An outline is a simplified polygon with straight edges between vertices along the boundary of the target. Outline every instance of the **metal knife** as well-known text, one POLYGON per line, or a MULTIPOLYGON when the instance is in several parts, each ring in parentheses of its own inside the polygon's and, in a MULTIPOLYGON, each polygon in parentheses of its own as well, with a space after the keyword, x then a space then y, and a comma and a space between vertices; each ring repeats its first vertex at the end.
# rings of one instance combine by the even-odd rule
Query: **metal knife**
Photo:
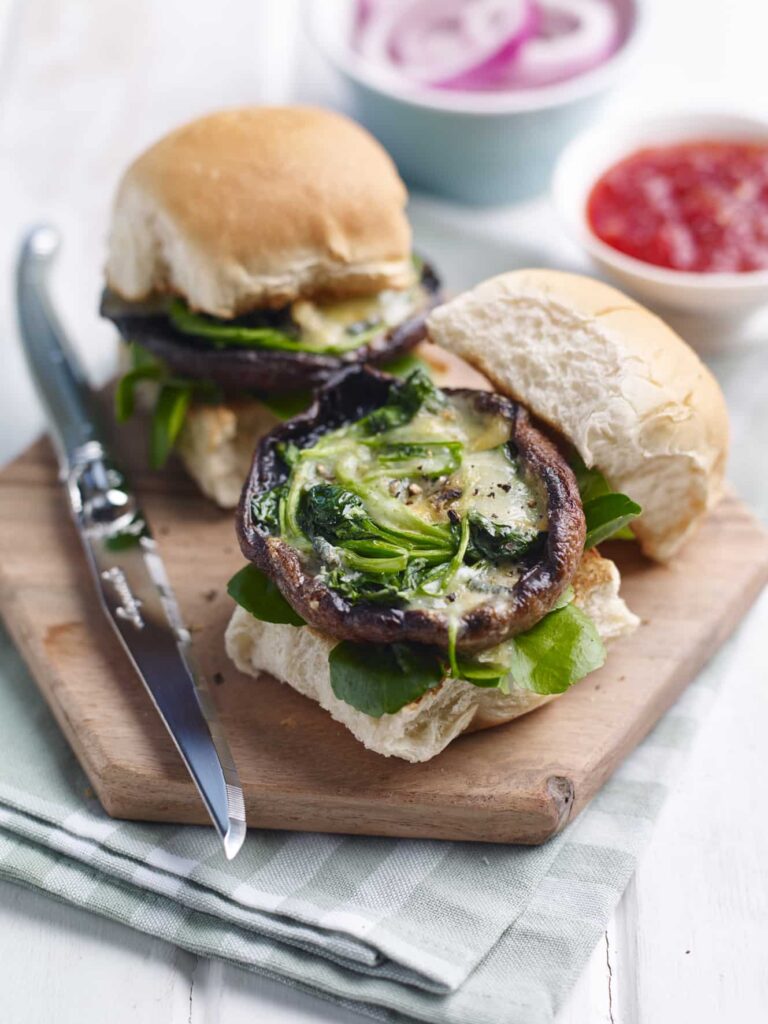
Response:
POLYGON ((229 860, 234 857, 242 845, 246 831, 244 801, 238 774, 206 685, 193 656, 190 639, 151 532, 122 473, 111 460, 99 435, 92 393, 83 372, 52 309, 47 289, 48 272, 59 245, 58 231, 48 225, 32 229, 22 244, 17 267, 17 298, 20 329, 28 364, 47 413, 65 490, 104 611, 163 720, 201 796, 229 860))

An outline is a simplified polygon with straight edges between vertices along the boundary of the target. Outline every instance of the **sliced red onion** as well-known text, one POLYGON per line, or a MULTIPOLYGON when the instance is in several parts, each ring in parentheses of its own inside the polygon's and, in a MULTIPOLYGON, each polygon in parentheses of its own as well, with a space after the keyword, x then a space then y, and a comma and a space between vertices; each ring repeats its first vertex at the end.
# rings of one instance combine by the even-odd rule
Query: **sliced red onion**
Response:
MULTIPOLYGON (((522 6, 521 19, 515 32, 504 39, 500 47, 493 55, 454 77, 432 83, 437 87, 445 89, 481 89, 486 88, 505 74, 507 69, 530 39, 536 35, 539 23, 539 10, 533 0, 527 0, 522 6)), ((488 3, 481 16, 485 19, 487 30, 494 18, 498 19, 502 12, 501 8, 508 8, 508 4, 501 0, 494 3, 488 3)))
POLYGON ((492 74, 511 59, 525 40, 533 34, 535 27, 533 0, 390 0, 366 11, 367 16, 357 35, 357 49, 366 59, 394 67, 408 79, 422 84, 447 88, 466 87, 464 79, 483 75, 490 65, 492 74))
POLYGON ((585 72, 602 63, 620 47, 622 29, 621 18, 615 0, 357 0, 352 44, 362 57, 416 85, 453 90, 501 90, 539 87, 559 82, 585 72))
POLYGON ((617 8, 607 0, 541 0, 540 5, 542 14, 538 35, 528 41, 508 67, 504 82, 508 86, 534 87, 561 81, 592 69, 604 61, 616 51, 620 42, 621 26, 617 8))
POLYGON ((410 0, 359 0, 356 7, 356 21, 353 41, 356 49, 368 62, 391 68, 395 65, 391 50, 391 36, 394 24, 412 1, 410 0))

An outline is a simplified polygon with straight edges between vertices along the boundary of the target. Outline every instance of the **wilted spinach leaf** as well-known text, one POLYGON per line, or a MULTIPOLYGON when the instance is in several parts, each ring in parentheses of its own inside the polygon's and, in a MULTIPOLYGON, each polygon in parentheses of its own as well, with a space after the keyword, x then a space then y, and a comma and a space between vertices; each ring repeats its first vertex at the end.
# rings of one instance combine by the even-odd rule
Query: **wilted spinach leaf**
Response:
POLYGON ((494 521, 476 510, 471 510, 468 514, 470 537, 466 559, 471 565, 483 559, 492 563, 519 559, 528 552, 542 535, 534 528, 524 530, 494 521))
POLYGON ((275 583, 253 565, 247 565, 232 577, 227 586, 227 592, 238 604, 256 618, 264 622, 302 626, 305 622, 284 598, 275 583))
POLYGON ((587 502, 584 506, 584 511, 587 529, 585 543, 585 549, 591 548, 605 540, 616 536, 627 527, 629 523, 640 515, 642 511, 641 507, 623 494, 615 493, 606 493, 587 502))
POLYGON ((444 400, 442 395, 424 370, 416 368, 405 379, 397 381, 392 385, 386 404, 374 410, 358 422, 358 429, 365 434, 378 434, 395 428, 410 422, 422 406, 436 408, 443 404, 444 400))
POLYGON ((369 644, 344 641, 331 650, 329 664, 332 689, 336 697, 360 711, 375 718, 395 713, 408 704, 418 699, 443 681, 444 673, 440 657, 430 649, 407 644, 369 644))

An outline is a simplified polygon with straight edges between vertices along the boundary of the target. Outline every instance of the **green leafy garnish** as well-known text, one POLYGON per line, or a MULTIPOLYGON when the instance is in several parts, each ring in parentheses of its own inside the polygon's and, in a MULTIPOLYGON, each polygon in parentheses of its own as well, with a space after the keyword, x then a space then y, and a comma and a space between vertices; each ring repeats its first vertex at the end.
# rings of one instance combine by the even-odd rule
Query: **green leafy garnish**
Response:
POLYGON ((151 421, 150 450, 150 462, 153 469, 159 469, 164 465, 171 452, 181 430, 191 398, 193 388, 164 385, 160 390, 151 421))
MULTIPOLYGON (((359 710, 374 717, 396 712, 450 676, 483 688, 497 688, 506 693, 513 687, 524 688, 541 695, 559 694, 605 663, 605 650, 593 622, 573 604, 556 608, 531 629, 502 644, 494 653, 499 660, 485 661, 457 658, 455 651, 455 630, 448 658, 433 649, 414 644, 371 644, 343 641, 331 651, 329 662, 333 692, 337 697, 359 710)), ((298 626, 306 625, 270 580, 250 564, 236 574, 228 584, 228 592, 236 602, 261 621, 298 626)), ((561 600, 573 599, 570 590, 561 600)))
POLYGON ((401 479, 408 476, 418 476, 430 479, 451 475, 461 466, 463 445, 459 442, 409 443, 397 443, 375 440, 367 443, 380 465, 378 471, 385 475, 401 479))
POLYGON ((634 535, 628 527, 629 523, 642 514, 642 508, 625 495, 612 490, 602 473, 595 468, 588 468, 579 454, 575 450, 571 456, 570 463, 576 477, 582 501, 587 527, 585 550, 593 547, 607 539, 633 539, 634 535))
POLYGON ((531 629, 513 638, 510 652, 509 671, 516 685, 544 695, 561 693, 605 663, 605 649, 594 624, 580 609, 571 604, 551 612, 531 629))
POLYGON ((471 564, 484 559, 495 563, 506 560, 517 561, 528 553, 541 535, 536 528, 522 529, 496 522, 475 510, 471 510, 468 515, 470 536, 470 542, 467 553, 467 561, 471 564))
POLYGON ((332 650, 329 657, 331 687, 336 697, 360 711, 375 718, 395 713, 441 683, 444 674, 441 662, 430 649, 407 644, 378 645, 343 641, 332 650))
POLYGON ((296 338, 276 328, 267 326, 249 327, 238 325, 203 314, 193 312, 182 299, 176 298, 171 303, 167 314, 175 329, 184 334, 205 338, 218 347, 233 345, 277 350, 300 351, 301 349, 296 338))
MULTIPOLYGON (((625 531, 629 523, 640 515, 642 511, 641 507, 622 493, 609 493, 593 499, 584 505, 584 512, 587 526, 585 549, 593 547, 610 538, 619 538, 626 537, 625 531)), ((627 531, 631 537, 631 532, 627 531)))
POLYGON ((444 400, 429 376, 423 369, 417 368, 405 378, 394 383, 390 390, 387 403, 373 411, 358 421, 357 427, 361 433, 371 435, 394 429, 409 422, 421 408, 435 409, 442 405, 444 400))
POLYGON ((135 396, 136 388, 140 382, 150 380, 157 381, 163 374, 163 370, 160 364, 136 367, 127 373, 118 381, 115 392, 115 412, 116 418, 120 423, 125 422, 135 413, 135 396))
POLYGON ((150 465, 155 469, 161 469, 171 452, 183 426, 187 412, 192 401, 216 402, 221 400, 220 389, 211 381, 181 378, 173 375, 164 363, 138 345, 131 344, 132 367, 118 382, 115 393, 115 414, 118 422, 125 422, 135 413, 136 387, 143 382, 153 382, 157 387, 157 394, 151 418, 150 435, 150 465))
POLYGON ((306 624, 302 617, 298 615, 283 596, 272 580, 251 564, 242 569, 231 578, 227 586, 227 592, 238 604, 260 621, 281 624, 287 624, 299 627, 306 624))
POLYGON ((332 568, 326 581, 350 600, 405 597, 409 589, 421 585, 431 566, 451 557, 450 531, 439 531, 414 517, 406 519, 405 529, 374 520, 359 495, 336 484, 318 484, 301 494, 298 510, 298 523, 305 536, 314 542, 315 548, 332 568), (414 531, 413 525, 422 527, 421 532, 414 531))
POLYGON ((381 370, 394 376, 402 377, 406 377, 415 370, 421 370, 432 378, 432 370, 428 363, 412 352, 407 352, 380 365, 381 370))
POLYGON ((412 644, 383 645, 343 642, 332 651, 329 660, 332 687, 335 695, 357 709, 374 717, 396 712, 439 684, 449 676, 467 681, 482 688, 494 688, 508 694, 513 687, 526 689, 541 695, 560 694, 605 663, 605 650, 593 622, 575 606, 569 605, 551 612, 529 631, 518 635, 497 650, 504 655, 504 662, 487 662, 456 659, 455 652, 447 659, 432 649, 412 644))
POLYGON ((172 300, 168 313, 169 319, 176 330, 183 334, 203 338, 217 347, 237 346, 277 351, 316 353, 338 355, 358 348, 370 341, 375 335, 385 328, 383 321, 360 331, 354 324, 346 330, 342 340, 334 342, 306 340, 298 329, 282 330, 271 325, 254 326, 239 324, 194 312, 180 298, 172 300))

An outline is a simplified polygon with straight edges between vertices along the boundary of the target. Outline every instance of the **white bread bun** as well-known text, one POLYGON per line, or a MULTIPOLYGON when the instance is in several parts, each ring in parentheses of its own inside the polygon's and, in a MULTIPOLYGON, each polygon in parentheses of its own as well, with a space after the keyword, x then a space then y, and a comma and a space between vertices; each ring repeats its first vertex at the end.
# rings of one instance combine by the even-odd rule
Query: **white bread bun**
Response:
POLYGON ((178 128, 147 150, 130 166, 120 183, 114 206, 107 269, 108 286, 128 301, 143 300, 154 292, 180 294, 195 309, 225 318, 264 305, 281 305, 299 297, 346 296, 406 286, 412 278, 410 229, 405 216, 406 190, 386 152, 364 129, 345 117, 323 109, 254 107, 215 113, 178 128))
POLYGON ((205 495, 221 507, 227 509, 236 508, 244 482, 249 473, 254 451, 260 438, 280 421, 265 405, 253 398, 218 404, 191 404, 176 444, 176 449, 187 471, 205 495))
MULTIPOLYGON (((310 628, 260 622, 239 606, 232 616, 225 635, 226 651, 240 671, 257 676, 264 671, 317 702, 368 748, 385 756, 395 756, 413 762, 427 761, 439 753, 459 734, 499 725, 528 712, 555 698, 513 688, 508 695, 463 681, 449 679, 396 713, 374 718, 337 699, 331 688, 328 656, 337 641, 310 628)), ((593 550, 586 553, 574 579, 575 603, 591 617, 603 641, 610 641, 633 631, 639 623, 619 595, 619 574, 616 566, 593 550)))
POLYGON ((632 525, 644 553, 663 562, 670 559, 721 495, 728 445, 728 420, 724 399, 717 382, 690 347, 656 316, 609 285, 586 277, 548 270, 522 270, 494 277, 433 311, 427 323, 431 340, 460 356, 487 376, 499 391, 512 396, 574 444, 587 466, 599 468, 614 489, 626 493, 643 507, 643 516, 632 525))

